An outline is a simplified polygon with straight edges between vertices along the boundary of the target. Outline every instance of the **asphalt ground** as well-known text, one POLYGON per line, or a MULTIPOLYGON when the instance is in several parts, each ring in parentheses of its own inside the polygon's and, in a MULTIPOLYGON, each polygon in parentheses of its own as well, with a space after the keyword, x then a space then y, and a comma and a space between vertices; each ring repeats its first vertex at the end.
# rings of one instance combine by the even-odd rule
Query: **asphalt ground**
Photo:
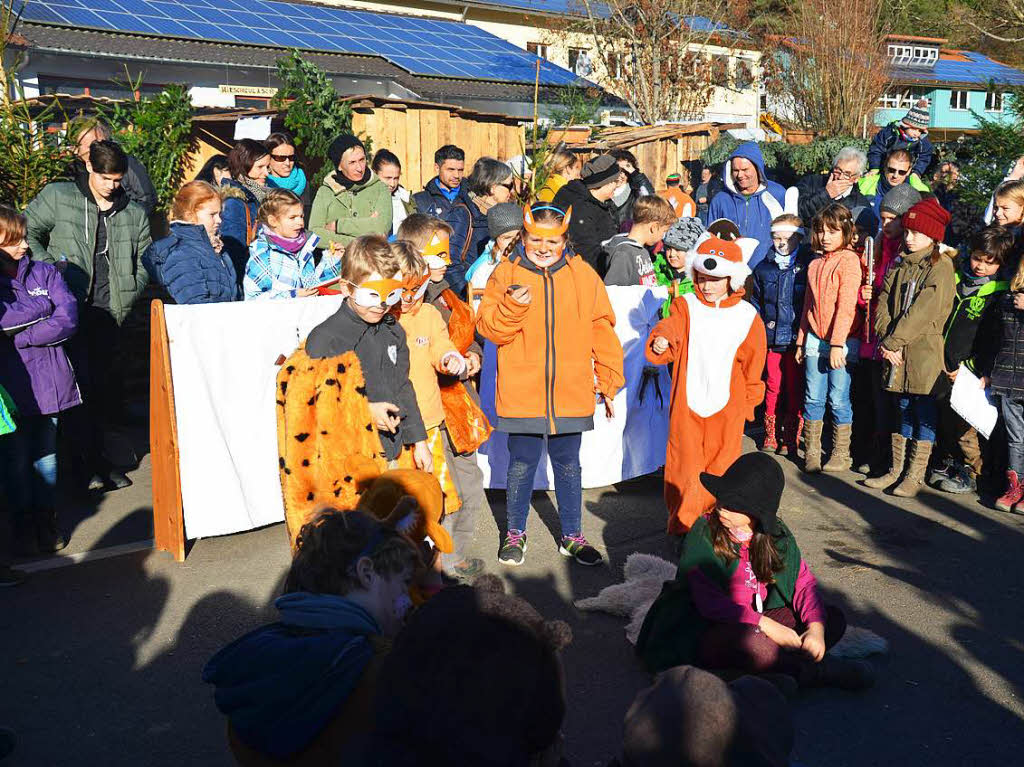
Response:
MULTIPOLYGON (((26 585, 0 591, 0 723, 18 731, 18 751, 3 765, 232 765, 222 720, 199 673, 213 651, 274 615, 272 601, 280 591, 289 556, 283 525, 194 543, 183 565, 151 549, 149 462, 143 458, 132 488, 69 504, 61 511, 73 541, 58 559, 28 563, 34 571, 26 585)), ((859 486, 857 474, 802 476, 791 461, 783 461, 788 480, 782 510, 829 601, 845 608, 850 624, 869 628, 889 640, 891 655, 874 661, 880 677, 873 691, 857 694, 825 689, 801 693, 794 703, 798 734, 794 758, 805 767, 824 765, 1021 765, 1024 742, 1024 580, 1024 517, 986 509, 975 498, 924 491, 914 500, 897 499, 859 486)), ((653 476, 585 493, 584 531, 609 560, 606 567, 582 568, 557 554, 557 515, 549 494, 535 494, 526 564, 505 569, 495 562, 504 511, 503 492, 490 493, 493 516, 479 520, 473 551, 546 616, 568 620, 576 637, 564 654, 570 706, 564 729, 567 755, 573 765, 604 765, 620 749, 622 718, 636 692, 649 683, 624 637, 624 619, 576 610, 572 602, 619 580, 626 555, 639 551, 669 556, 660 478, 653 476)))

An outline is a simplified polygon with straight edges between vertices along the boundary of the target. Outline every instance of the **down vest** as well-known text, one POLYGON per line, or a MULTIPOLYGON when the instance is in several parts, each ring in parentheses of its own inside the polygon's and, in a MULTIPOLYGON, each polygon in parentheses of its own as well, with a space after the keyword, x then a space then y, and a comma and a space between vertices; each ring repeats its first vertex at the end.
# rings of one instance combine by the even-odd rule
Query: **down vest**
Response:
MULTIPOLYGON (((98 209, 92 197, 75 182, 57 182, 47 185, 26 209, 27 237, 33 256, 37 260, 56 264, 66 262, 63 277, 79 302, 84 304, 92 289, 94 256, 98 222, 98 209)), ((119 325, 128 314, 134 302, 148 282, 148 275, 141 263, 141 256, 152 242, 147 215, 140 206, 130 202, 124 207, 114 212, 107 220, 110 293, 110 312, 119 325)))
POLYGON ((238 284, 233 264, 225 249, 219 255, 212 247, 204 227, 198 224, 176 221, 170 224, 170 235, 152 244, 143 255, 143 263, 154 281, 164 285, 176 304, 195 304, 234 301, 238 299, 238 284))
POLYGON ((622 347, 614 331, 615 316, 603 282, 584 260, 569 253, 552 266, 541 270, 526 258, 521 244, 508 260, 499 263, 489 279, 478 313, 477 331, 498 346, 496 405, 499 430, 511 433, 558 434, 592 430, 596 391, 612 399, 624 384, 622 347), (531 303, 518 303, 506 292, 513 283, 531 288, 531 303))

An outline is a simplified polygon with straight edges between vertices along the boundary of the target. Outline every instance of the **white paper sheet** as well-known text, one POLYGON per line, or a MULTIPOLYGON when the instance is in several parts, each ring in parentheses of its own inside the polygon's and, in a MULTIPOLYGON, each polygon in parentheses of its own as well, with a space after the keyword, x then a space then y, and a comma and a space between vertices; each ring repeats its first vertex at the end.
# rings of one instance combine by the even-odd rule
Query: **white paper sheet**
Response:
POLYGON ((247 138, 259 141, 265 140, 271 134, 271 116, 256 116, 254 117, 243 117, 238 119, 235 124, 234 140, 238 140, 247 138))
POLYGON ((989 400, 985 391, 980 385, 980 379, 965 366, 961 364, 952 388, 950 403, 953 410, 988 440, 998 420, 998 410, 989 400))

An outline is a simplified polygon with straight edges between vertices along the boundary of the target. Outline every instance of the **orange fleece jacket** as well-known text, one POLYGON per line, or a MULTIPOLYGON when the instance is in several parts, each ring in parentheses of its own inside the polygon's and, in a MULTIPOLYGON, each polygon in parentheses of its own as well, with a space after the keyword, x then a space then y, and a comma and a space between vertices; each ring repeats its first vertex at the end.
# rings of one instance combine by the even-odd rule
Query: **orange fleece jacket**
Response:
POLYGON ((445 357, 451 353, 458 353, 450 339, 446 325, 439 311, 430 304, 422 303, 414 312, 400 314, 399 323, 405 332, 410 358, 410 378, 421 413, 425 428, 430 429, 445 421, 437 375, 445 357))
POLYGON ((862 281, 862 270, 859 257, 853 250, 841 249, 814 259, 808 267, 807 286, 797 345, 802 348, 808 331, 835 346, 842 346, 850 335, 855 316, 859 291, 862 281))

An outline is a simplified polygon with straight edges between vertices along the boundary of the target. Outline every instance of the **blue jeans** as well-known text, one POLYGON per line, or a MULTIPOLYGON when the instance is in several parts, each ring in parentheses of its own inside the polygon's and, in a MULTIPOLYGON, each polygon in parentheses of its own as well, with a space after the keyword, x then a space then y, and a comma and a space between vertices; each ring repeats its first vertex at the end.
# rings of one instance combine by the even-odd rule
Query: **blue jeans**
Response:
POLYGON ((935 442, 936 436, 936 426, 938 418, 938 409, 935 399, 929 395, 913 394, 901 394, 896 396, 896 402, 900 414, 899 431, 904 438, 920 441, 935 442))
POLYGON ((830 369, 829 358, 831 348, 829 342, 819 338, 812 333, 808 333, 805 343, 805 367, 806 389, 804 404, 804 418, 809 421, 823 421, 826 410, 826 402, 831 409, 833 419, 836 424, 852 424, 853 414, 850 397, 851 379, 848 367, 858 359, 860 343, 858 339, 848 338, 844 348, 848 365, 835 370, 830 369))
MULTIPOLYGON (((547 449, 553 467, 555 492, 562 535, 567 536, 581 534, 582 485, 581 470, 579 455, 582 433, 573 433, 547 436, 547 449)), ((535 475, 546 436, 533 434, 508 434, 509 461, 507 476, 507 526, 509 530, 525 531, 535 475)))
POLYGON ((3 466, 4 484, 12 512, 16 514, 29 514, 35 511, 53 510, 55 503, 55 491, 57 479, 57 458, 56 454, 57 416, 32 415, 16 418, 17 429, 0 440, 3 466))
POLYGON ((1000 408, 1005 427, 1008 451, 1008 468, 1020 474, 1024 471, 1024 402, 1005 396, 1000 396, 1000 408))

